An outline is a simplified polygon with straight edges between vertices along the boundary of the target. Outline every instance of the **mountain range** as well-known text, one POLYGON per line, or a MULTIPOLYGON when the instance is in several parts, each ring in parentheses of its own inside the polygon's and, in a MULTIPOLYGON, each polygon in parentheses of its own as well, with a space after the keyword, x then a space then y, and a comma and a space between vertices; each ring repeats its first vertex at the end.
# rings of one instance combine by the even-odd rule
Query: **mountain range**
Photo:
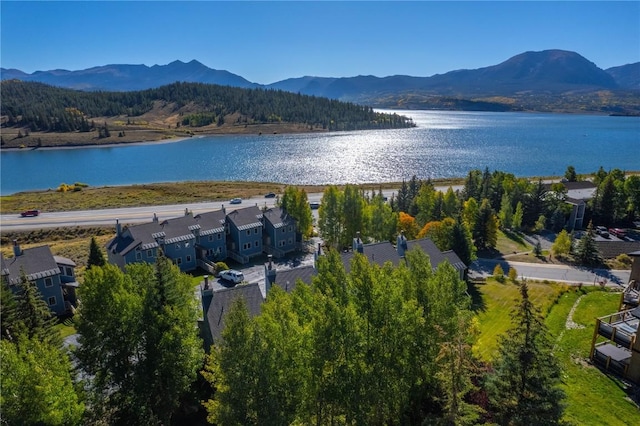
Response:
POLYGON ((585 97, 596 99, 603 90, 626 105, 605 105, 605 111, 618 112, 640 109, 640 62, 611 68, 604 70, 577 53, 563 50, 546 50, 538 52, 527 52, 514 56, 499 64, 483 68, 456 70, 427 77, 398 75, 383 77, 370 76, 338 77, 334 78, 311 76, 287 79, 267 85, 260 85, 228 71, 212 69, 195 60, 188 62, 175 61, 165 65, 105 65, 77 71, 59 70, 39 71, 29 74, 13 69, 0 69, 1 80, 15 79, 40 82, 55 86, 88 91, 133 91, 158 87, 175 82, 194 82, 248 88, 274 89, 335 99, 378 107, 395 107, 418 108, 442 107, 453 102, 453 109, 498 109, 501 105, 508 109, 538 109, 522 107, 523 103, 535 97, 537 103, 553 103, 562 98, 566 102, 585 97))

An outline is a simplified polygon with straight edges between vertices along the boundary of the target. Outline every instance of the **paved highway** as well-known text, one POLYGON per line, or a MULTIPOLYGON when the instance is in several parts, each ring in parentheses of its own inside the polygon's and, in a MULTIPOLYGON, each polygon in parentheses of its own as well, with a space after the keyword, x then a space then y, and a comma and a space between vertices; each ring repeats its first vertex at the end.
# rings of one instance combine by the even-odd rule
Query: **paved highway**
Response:
MULTIPOLYGON (((0 228, 4 231, 18 231, 57 227, 92 226, 114 226, 117 218, 121 224, 130 224, 150 222, 155 212, 160 220, 178 217, 185 213, 185 209, 195 214, 218 210, 224 206, 229 211, 253 205, 274 207, 276 198, 252 197, 254 198, 243 199, 241 204, 229 205, 229 200, 221 201, 155 206, 121 208, 78 211, 52 212, 41 212, 39 216, 33 217, 22 217, 18 214, 0 215, 0 228)), ((309 202, 321 202, 322 193, 310 193, 308 197, 309 202)), ((384 192, 385 196, 391 197, 394 191, 384 192)))

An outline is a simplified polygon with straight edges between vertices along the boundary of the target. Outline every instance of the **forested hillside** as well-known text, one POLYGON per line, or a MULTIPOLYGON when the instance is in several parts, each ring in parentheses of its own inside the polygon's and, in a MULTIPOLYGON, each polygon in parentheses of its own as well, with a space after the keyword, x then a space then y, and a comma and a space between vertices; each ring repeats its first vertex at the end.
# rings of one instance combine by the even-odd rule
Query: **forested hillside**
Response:
POLYGON ((278 90, 248 89, 197 83, 176 83, 149 90, 130 92, 84 92, 54 87, 39 83, 12 80, 1 82, 2 102, 1 111, 3 127, 20 127, 35 132, 89 132, 96 127, 91 121, 94 117, 136 117, 151 111, 159 101, 181 117, 174 126, 200 127, 214 124, 220 126, 231 116, 239 124, 294 123, 330 131, 409 127, 415 126, 410 118, 374 112, 372 108, 328 99, 291 93, 278 90))

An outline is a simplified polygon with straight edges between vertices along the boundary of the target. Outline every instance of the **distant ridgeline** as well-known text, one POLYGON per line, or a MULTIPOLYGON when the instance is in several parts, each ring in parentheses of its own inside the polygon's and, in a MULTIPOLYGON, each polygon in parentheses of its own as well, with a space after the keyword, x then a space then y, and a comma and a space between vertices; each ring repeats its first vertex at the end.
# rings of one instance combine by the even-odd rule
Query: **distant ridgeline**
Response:
POLYGON ((2 103, 0 109, 3 127, 23 127, 33 131, 65 132, 93 130, 92 118, 121 116, 136 117, 149 112, 160 105, 165 113, 179 114, 181 118, 177 125, 197 127, 209 125, 221 126, 232 115, 236 124, 260 124, 279 123, 304 124, 311 128, 332 131, 415 127, 414 121, 404 116, 374 112, 371 107, 277 90, 249 89, 198 83, 176 83, 152 89, 132 92, 86 92, 61 88, 40 83, 9 80, 1 82, 2 103))

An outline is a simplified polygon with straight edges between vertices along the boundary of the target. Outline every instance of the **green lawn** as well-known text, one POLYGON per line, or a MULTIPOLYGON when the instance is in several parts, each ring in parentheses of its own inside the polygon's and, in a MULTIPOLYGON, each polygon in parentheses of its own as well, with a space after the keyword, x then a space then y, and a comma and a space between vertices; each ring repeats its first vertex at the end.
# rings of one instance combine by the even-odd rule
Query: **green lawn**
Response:
MULTIPOLYGON (((503 284, 490 277, 485 284, 476 285, 482 297, 483 305, 478 314, 478 318, 480 326, 480 335, 475 348, 476 355, 483 360, 489 360, 495 355, 498 343, 498 336, 506 332, 511 326, 511 312, 520 296, 518 286, 508 280, 503 284)), ((543 312, 547 312, 550 307, 567 288, 566 285, 552 283, 528 282, 529 294, 532 301, 543 312)))
MULTIPOLYGON (((608 292, 595 287, 584 288, 580 290, 556 284, 546 284, 529 282, 529 286, 531 298, 544 314, 548 312, 545 320, 551 336, 555 344, 554 352, 558 358, 563 370, 563 386, 567 396, 564 420, 573 425, 619 425, 640 424, 640 411, 627 397, 625 384, 613 377, 606 375, 590 363, 588 358, 595 325, 595 318, 615 312, 619 306, 620 294, 608 292), (571 329, 567 330, 565 326, 567 318, 572 308, 580 296, 582 296, 573 314, 573 321, 583 328, 571 329)), ((498 336, 510 328, 510 313, 514 305, 514 301, 519 297, 517 286, 511 283, 501 284, 490 278, 486 284, 477 285, 476 289, 482 298, 478 315, 480 327, 480 337, 475 348, 477 354, 483 361, 490 361, 496 352, 498 336)))

